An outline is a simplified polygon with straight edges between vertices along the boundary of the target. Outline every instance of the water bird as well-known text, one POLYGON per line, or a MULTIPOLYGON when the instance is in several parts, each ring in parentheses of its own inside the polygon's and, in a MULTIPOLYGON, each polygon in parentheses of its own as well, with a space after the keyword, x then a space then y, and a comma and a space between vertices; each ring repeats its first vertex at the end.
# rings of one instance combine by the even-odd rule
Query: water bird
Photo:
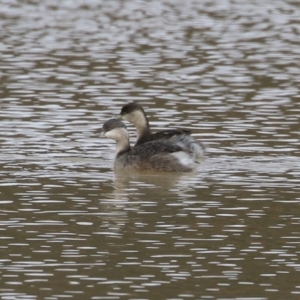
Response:
POLYGON ((123 106, 120 113, 121 118, 129 122, 135 126, 137 133, 137 140, 135 146, 143 144, 150 141, 167 141, 173 143, 181 147, 187 151, 192 152, 195 159, 200 160, 204 159, 205 153, 205 148, 203 144, 194 139, 191 135, 191 131, 182 129, 169 129, 160 131, 155 133, 151 133, 149 122, 144 110, 141 105, 134 102, 132 102, 123 106))
POLYGON ((116 147, 114 163, 114 170, 141 171, 177 172, 191 172, 197 169, 198 162, 194 159, 194 155, 180 146, 174 143, 162 140, 153 140, 139 144, 133 147, 130 147, 129 135, 126 125, 119 119, 110 119, 103 124, 102 131, 105 136, 110 139, 115 140, 116 144, 116 147))

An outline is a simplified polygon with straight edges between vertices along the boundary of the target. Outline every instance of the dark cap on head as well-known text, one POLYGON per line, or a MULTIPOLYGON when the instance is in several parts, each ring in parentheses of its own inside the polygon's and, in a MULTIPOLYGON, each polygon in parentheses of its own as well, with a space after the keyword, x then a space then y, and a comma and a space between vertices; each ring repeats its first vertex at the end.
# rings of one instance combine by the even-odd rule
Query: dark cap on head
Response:
POLYGON ((127 128, 123 122, 122 122, 118 119, 111 119, 107 121, 103 124, 102 129, 104 133, 114 129, 117 128, 123 128, 127 130, 127 128))
POLYGON ((122 107, 120 114, 121 115, 125 115, 137 110, 143 111, 143 108, 141 106, 134 102, 130 102, 132 103, 129 103, 122 107))

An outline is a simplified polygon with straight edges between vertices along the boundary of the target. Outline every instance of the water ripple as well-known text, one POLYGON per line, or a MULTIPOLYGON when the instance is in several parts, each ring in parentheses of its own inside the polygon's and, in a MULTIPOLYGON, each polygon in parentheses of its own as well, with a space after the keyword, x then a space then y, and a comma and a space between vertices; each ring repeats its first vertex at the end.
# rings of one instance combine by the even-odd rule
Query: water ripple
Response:
MULTIPOLYGON (((1 149, 0 179, 1 249, 0 270, 2 278, 0 297, 4 299, 51 299, 83 297, 89 299, 131 299, 135 298, 196 299, 218 298, 235 299, 286 299, 300 295, 298 279, 299 217, 299 144, 299 65, 299 3, 291 1, 201 1, 194 0, 180 1, 107 1, 81 0, 67 1, 47 0, 38 2, 1 1, 0 10, 0 41, 1 63, 0 69, 1 81, 0 139, 1 149), (130 101, 138 101, 145 108, 154 130, 177 127, 191 129, 195 138, 207 144, 208 156, 195 174, 113 174, 112 169, 114 143, 98 135, 104 121, 119 114, 121 106, 130 101)), ((135 139, 134 129, 129 125, 132 144, 135 139)))

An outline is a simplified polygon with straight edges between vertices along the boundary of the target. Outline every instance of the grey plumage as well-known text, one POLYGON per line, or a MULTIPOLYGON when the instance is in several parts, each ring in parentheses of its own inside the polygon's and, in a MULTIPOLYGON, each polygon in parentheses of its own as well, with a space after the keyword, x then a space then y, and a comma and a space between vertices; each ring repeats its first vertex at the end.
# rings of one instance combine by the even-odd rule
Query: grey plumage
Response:
POLYGON ((111 119, 104 123, 103 130, 105 136, 116 141, 116 151, 114 165, 114 169, 144 171, 176 172, 189 172, 195 170, 197 166, 197 162, 195 161, 191 152, 185 150, 179 145, 169 142, 156 140, 137 145, 131 149, 129 142, 129 135, 126 126, 119 119, 111 119))
POLYGON ((160 131, 156 133, 151 133, 149 122, 144 110, 138 103, 132 102, 122 107, 120 114, 122 119, 126 120, 134 125, 137 131, 137 141, 135 146, 151 141, 158 140, 162 140, 177 144, 187 151, 192 152, 196 159, 203 159, 205 154, 205 148, 203 144, 195 140, 191 135, 191 131, 187 130, 179 129, 171 129, 160 131))
POLYGON ((123 128, 127 130, 127 128, 125 124, 118 119, 111 119, 107 121, 103 124, 102 131, 105 133, 112 130, 112 129, 119 128, 123 128))

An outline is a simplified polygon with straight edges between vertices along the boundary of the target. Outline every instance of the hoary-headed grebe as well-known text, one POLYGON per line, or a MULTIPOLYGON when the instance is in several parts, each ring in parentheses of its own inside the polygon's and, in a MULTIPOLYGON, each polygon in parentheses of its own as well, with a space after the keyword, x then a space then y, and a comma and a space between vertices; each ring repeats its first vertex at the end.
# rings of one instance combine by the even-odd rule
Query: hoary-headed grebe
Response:
POLYGON ((127 121, 133 124, 137 131, 137 141, 135 145, 140 145, 146 142, 157 140, 166 141, 173 143, 192 153, 197 160, 204 158, 205 152, 205 148, 202 143, 196 141, 190 134, 192 133, 188 130, 178 129, 171 129, 160 131, 155 133, 151 133, 149 124, 148 119, 143 109, 138 103, 132 102, 122 107, 120 114, 122 119, 127 121))
POLYGON ((155 140, 139 144, 132 148, 130 147, 129 136, 126 126, 118 119, 110 119, 104 123, 102 130, 105 136, 116 141, 116 150, 114 164, 114 170, 154 171, 165 172, 190 172, 196 169, 198 163, 195 161, 193 153, 189 152, 178 145, 167 141, 155 140))

